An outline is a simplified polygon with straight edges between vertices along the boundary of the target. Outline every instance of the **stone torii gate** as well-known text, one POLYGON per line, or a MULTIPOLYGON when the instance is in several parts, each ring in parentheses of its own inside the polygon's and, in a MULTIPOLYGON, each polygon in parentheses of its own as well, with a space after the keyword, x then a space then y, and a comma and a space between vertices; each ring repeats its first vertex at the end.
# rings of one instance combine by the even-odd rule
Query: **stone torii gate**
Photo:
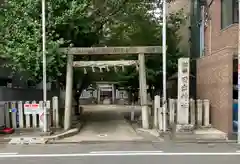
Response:
POLYGON ((162 51, 160 46, 145 46, 143 47, 106 47, 72 48, 63 48, 62 51, 67 54, 67 66, 66 85, 65 108, 64 130, 67 130, 71 128, 72 103, 72 99, 73 77, 73 67, 98 67, 101 69, 102 66, 116 66, 114 65, 121 66, 136 65, 139 69, 139 80, 140 96, 142 112, 142 127, 148 130, 149 126, 149 112, 147 100, 147 86, 146 81, 145 58, 145 54, 160 54, 162 51), (127 60, 105 61, 73 61, 73 55, 138 55, 138 61, 127 60))

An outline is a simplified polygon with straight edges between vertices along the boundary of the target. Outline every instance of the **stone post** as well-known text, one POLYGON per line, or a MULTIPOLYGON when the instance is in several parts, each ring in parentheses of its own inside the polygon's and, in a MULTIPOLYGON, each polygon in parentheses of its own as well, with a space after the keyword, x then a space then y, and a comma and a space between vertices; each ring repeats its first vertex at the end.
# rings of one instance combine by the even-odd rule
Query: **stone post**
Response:
POLYGON ((203 124, 202 115, 203 117, 202 112, 203 114, 202 106, 203 108, 202 104, 202 100, 198 99, 197 102, 197 126, 199 127, 203 125, 202 122, 203 124))
POLYGON ((176 105, 176 100, 172 99, 169 99, 169 119, 170 125, 173 125, 175 123, 175 119, 176 105))
POLYGON ((160 109, 160 96, 158 95, 157 94, 154 98, 154 128, 156 128, 157 130, 158 126, 158 112, 160 109))
POLYGON ((210 117, 209 119, 210 112, 209 107, 210 109, 210 104, 209 100, 205 99, 206 100, 203 100, 204 114, 204 121, 203 125, 206 126, 210 126, 210 117))
POLYGON ((196 114, 195 109, 196 111, 195 104, 195 100, 191 99, 190 100, 190 119, 191 119, 190 123, 193 125, 197 124, 196 123, 196 114))

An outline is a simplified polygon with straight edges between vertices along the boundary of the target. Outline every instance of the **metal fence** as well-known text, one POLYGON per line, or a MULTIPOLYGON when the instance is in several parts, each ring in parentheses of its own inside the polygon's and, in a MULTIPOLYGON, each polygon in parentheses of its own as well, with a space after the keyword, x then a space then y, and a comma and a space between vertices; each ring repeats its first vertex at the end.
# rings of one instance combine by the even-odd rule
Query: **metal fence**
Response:
MULTIPOLYGON (((30 101, 32 102, 26 101, 8 101, 2 102, 4 101, 1 102, 3 109, 4 118, 4 122, 7 127, 11 127, 16 129, 19 128, 42 128, 43 124, 43 113, 37 113, 30 114, 26 113, 26 109, 24 108, 25 104, 39 104, 39 106, 42 110, 43 105, 43 101, 30 101)), ((59 123, 59 112, 58 97, 54 97, 53 96, 51 101, 47 101, 47 108, 49 112, 49 118, 48 116, 49 125, 50 127, 54 127, 58 128, 60 126, 59 123)))

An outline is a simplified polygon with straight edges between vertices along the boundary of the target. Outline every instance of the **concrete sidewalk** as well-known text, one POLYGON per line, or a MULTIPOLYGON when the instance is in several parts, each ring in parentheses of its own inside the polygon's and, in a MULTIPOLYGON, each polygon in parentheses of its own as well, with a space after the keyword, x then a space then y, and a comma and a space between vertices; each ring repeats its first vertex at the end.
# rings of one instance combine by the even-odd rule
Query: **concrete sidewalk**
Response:
POLYGON ((186 133, 173 133, 163 134, 159 131, 155 129, 148 129, 148 130, 140 128, 140 124, 130 124, 123 116, 127 113, 124 111, 119 112, 113 109, 111 110, 102 110, 91 108, 91 110, 85 110, 83 114, 79 120, 75 120, 75 125, 76 125, 73 129, 66 131, 60 131, 50 136, 41 136, 41 133, 27 133, 19 135, 12 135, 4 137, 0 137, 0 143, 23 144, 43 144, 47 143, 51 144, 74 143, 81 143, 116 142, 161 142, 165 141, 178 142, 192 143, 205 142, 211 143, 218 142, 235 142, 227 140, 226 134, 212 128, 195 130, 194 132, 186 133), (8 141, 13 140, 10 142, 8 141))
POLYGON ((4 135, 0 135, 0 144, 7 144, 5 143, 14 144, 44 144, 51 140, 57 140, 68 137, 72 136, 78 133, 80 128, 82 124, 78 121, 79 122, 75 123, 73 128, 69 130, 65 131, 62 129, 51 129, 51 132, 45 133, 42 132, 42 129, 36 128, 38 129, 16 129, 14 133, 12 134, 4 135))

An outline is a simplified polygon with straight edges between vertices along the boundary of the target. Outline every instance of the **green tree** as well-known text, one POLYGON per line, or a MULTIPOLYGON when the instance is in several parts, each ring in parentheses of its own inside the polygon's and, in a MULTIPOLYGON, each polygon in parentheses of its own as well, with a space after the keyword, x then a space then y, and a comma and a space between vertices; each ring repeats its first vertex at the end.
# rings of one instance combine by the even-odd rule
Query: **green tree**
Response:
MULTIPOLYGON (((64 79, 64 75, 66 62, 66 56, 58 52, 59 47, 67 47, 71 44, 77 47, 89 47, 99 44, 99 37, 105 23, 109 21, 116 14, 117 14, 125 0, 113 1, 107 1, 101 5, 95 0, 83 0, 79 1, 75 0, 47 0, 46 10, 47 52, 47 73, 48 81, 60 79, 64 79), (103 10, 107 6, 109 10, 103 10)), ((21 0, 8 0, 7 2, 1 5, 0 12, 1 23, 0 26, 0 35, 1 39, 0 46, 0 53, 2 58, 6 58, 9 62, 5 66, 12 68, 13 71, 24 72, 28 72, 30 79, 35 82, 39 82, 42 78, 42 54, 41 9, 41 1, 29 0, 19 1, 21 0)))
MULTIPOLYGON (((144 6, 141 8, 131 8, 132 11, 116 20, 110 30, 111 37, 105 38, 105 44, 115 46, 115 45, 138 46, 157 46, 162 45, 162 28, 160 24, 162 18, 156 17, 155 13, 147 12, 153 10, 155 6, 150 5, 148 6, 144 6)), ((185 22, 185 17, 182 9, 175 13, 169 14, 167 20, 169 25, 167 29, 167 47, 168 45, 167 54, 167 76, 173 75, 177 69, 177 59, 183 55, 179 50, 178 45, 181 39, 181 37, 178 32, 180 28, 185 22)), ((162 53, 157 55, 153 55, 146 57, 147 82, 151 88, 152 85, 157 89, 161 89, 162 69, 162 53)), ((118 78, 114 77, 114 79, 118 81, 122 81, 121 86, 130 86, 135 89, 138 88, 139 83, 138 76, 138 71, 132 67, 128 67, 125 72, 118 72, 117 74, 118 78)), ((126 56, 125 59, 137 59, 136 57, 130 56, 126 56)))
MULTIPOLYGON (((155 8, 159 0, 117 0, 83 0, 79 1, 75 0, 47 0, 46 18, 47 22, 46 26, 47 32, 47 73, 48 81, 55 80, 65 81, 65 76, 66 56, 57 50, 61 47, 67 47, 71 45, 78 47, 84 47, 112 45, 122 46, 147 45, 161 45, 161 28, 159 25, 159 20, 154 16, 152 12, 155 8)), ((29 0, 8 0, 0 9, 0 35, 1 39, 0 46, 0 54, 2 58, 6 58, 9 61, 6 66, 11 67, 13 71, 28 72, 30 79, 35 82, 39 82, 42 78, 42 55, 41 12, 41 1, 29 0)), ((178 26, 174 26, 174 28, 168 29, 168 61, 169 71, 175 68, 178 55, 177 43, 180 38, 177 34, 178 26)), ((160 64, 161 66, 161 54, 147 58, 148 82, 158 84, 157 80, 161 73, 160 64)), ((129 68, 125 73, 118 73, 119 80, 130 81, 135 82, 124 85, 137 85, 137 74, 133 68, 129 68)), ((84 79, 88 81, 93 80, 94 76, 90 73, 87 75, 83 75, 82 70, 75 70, 76 77, 75 82, 84 79)), ((182 22, 182 15, 170 15, 168 20, 175 25, 175 21, 182 22)), ((104 57, 76 57, 76 60, 97 60, 104 57)), ((113 75, 113 71, 103 77, 110 79, 113 75)), ((81 83, 87 85, 87 83, 82 81, 81 83)), ((127 55, 127 59, 132 58, 127 55)), ((103 76, 99 74, 98 78, 103 76)), ((121 59, 126 57, 120 57, 121 59)))

